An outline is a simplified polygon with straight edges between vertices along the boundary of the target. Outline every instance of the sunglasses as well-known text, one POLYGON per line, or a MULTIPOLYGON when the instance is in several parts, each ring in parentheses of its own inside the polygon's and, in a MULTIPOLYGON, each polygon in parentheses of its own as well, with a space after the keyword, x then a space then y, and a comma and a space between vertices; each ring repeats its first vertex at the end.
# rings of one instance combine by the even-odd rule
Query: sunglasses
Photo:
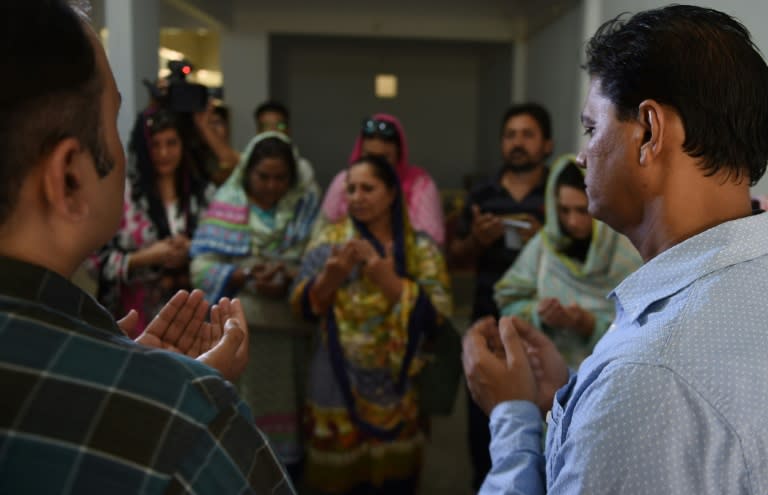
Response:
POLYGON ((273 124, 271 123, 258 123, 258 132, 274 131, 285 132, 288 128, 287 123, 283 122, 278 122, 273 124))
POLYGON ((363 137, 380 137, 389 140, 399 140, 399 134, 394 124, 387 121, 371 119, 367 119, 363 121, 361 130, 363 137))

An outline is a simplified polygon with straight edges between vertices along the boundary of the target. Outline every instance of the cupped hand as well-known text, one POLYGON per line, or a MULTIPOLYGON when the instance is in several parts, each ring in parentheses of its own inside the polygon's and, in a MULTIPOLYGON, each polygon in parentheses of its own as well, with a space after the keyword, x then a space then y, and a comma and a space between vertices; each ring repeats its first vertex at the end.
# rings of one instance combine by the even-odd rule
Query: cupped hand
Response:
POLYGON ((573 323, 570 313, 566 311, 565 307, 561 304, 559 300, 555 298, 542 298, 537 305, 537 311, 541 322, 552 328, 558 328, 562 329, 569 328, 573 323))
POLYGON ((231 381, 236 381, 244 371, 249 359, 249 335, 247 323, 240 299, 229 300, 223 297, 211 310, 210 337, 201 342, 200 354, 197 359, 216 369, 227 379, 231 381))
POLYGON ((359 261, 357 252, 353 244, 348 243, 341 247, 334 246, 325 264, 323 275, 330 284, 336 287, 341 286, 350 274, 359 261))
POLYGON ((483 247, 487 247, 501 237, 504 233, 505 228, 501 219, 490 213, 482 213, 477 205, 472 205, 473 217, 471 227, 471 236, 483 247))
POLYGON ((565 360, 551 340, 545 334, 528 322, 518 317, 503 317, 500 322, 500 328, 513 328, 523 343, 530 367, 536 382, 536 396, 535 401, 544 415, 550 408, 556 391, 567 383, 569 375, 568 368, 565 360))
POLYGON ((204 329, 206 315, 208 310, 208 303, 205 301, 203 291, 195 290, 190 293, 183 290, 176 293, 149 324, 141 335, 135 339, 136 342, 146 346, 171 350, 179 353, 186 354, 193 348, 198 338, 200 331, 204 329))
MULTIPOLYGON (((205 320, 209 308, 202 291, 196 290, 191 293, 184 291, 177 292, 135 341, 144 346, 172 351, 197 359, 216 369, 228 380, 235 381, 244 370, 249 358, 249 343, 247 321, 240 301, 223 298, 211 308, 210 323, 205 320)), ((128 333, 136 326, 137 314, 133 311, 117 322, 123 333, 128 333)))
POLYGON ((471 395, 480 408, 488 415, 500 403, 512 400, 524 400, 535 402, 537 395, 536 381, 522 342, 514 327, 510 325, 497 326, 493 318, 489 317, 476 322, 464 336, 463 343, 462 361, 467 382, 471 395))

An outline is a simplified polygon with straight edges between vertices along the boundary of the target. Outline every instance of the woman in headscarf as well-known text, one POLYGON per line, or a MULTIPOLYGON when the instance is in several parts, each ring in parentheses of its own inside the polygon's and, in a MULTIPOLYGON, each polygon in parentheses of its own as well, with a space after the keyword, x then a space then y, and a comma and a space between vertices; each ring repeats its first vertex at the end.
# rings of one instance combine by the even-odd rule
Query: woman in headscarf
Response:
POLYGON ((257 424, 268 436, 278 455, 292 473, 301 461, 302 451, 299 433, 301 399, 298 385, 303 379, 306 362, 302 350, 306 345, 306 333, 300 333, 301 323, 292 316, 287 296, 290 284, 295 276, 319 207, 319 189, 312 176, 297 166, 293 148, 288 137, 278 132, 266 132, 256 136, 249 144, 231 175, 217 192, 202 218, 191 247, 191 272, 193 285, 204 290, 210 303, 222 297, 240 298, 250 326, 250 361, 240 381, 241 393, 252 409, 257 424))
POLYGON ((495 299, 502 315, 514 315, 523 317, 548 334, 565 357, 569 365, 575 368, 590 354, 595 344, 605 332, 614 319, 614 304, 606 295, 642 264, 641 258, 628 239, 601 222, 594 220, 588 212, 588 202, 583 172, 576 164, 573 156, 568 155, 559 159, 551 168, 548 178, 546 193, 546 221, 544 226, 526 245, 515 262, 495 286, 495 299))
MULTIPOLYGON (((375 114, 363 122, 350 157, 350 163, 358 161, 361 157, 369 155, 379 155, 395 166, 402 189, 411 224, 414 229, 427 233, 438 245, 442 245, 445 239, 445 229, 442 205, 439 192, 433 180, 425 170, 409 163, 409 151, 404 130, 398 119, 393 116, 385 114, 375 114)), ((343 170, 336 175, 331 184, 322 203, 322 211, 325 221, 336 222, 347 214, 347 198, 345 192, 347 171, 343 170)))
POLYGON ((309 487, 322 493, 415 493, 420 470, 423 440, 418 388, 413 381, 425 364, 420 351, 423 340, 436 334, 439 322, 451 313, 449 280, 439 248, 429 236, 411 229, 395 169, 380 156, 371 155, 352 162, 345 175, 345 188, 349 214, 337 223, 326 226, 312 239, 291 297, 296 311, 309 320, 320 320, 319 334, 310 370, 305 423, 308 439, 306 482, 309 487))

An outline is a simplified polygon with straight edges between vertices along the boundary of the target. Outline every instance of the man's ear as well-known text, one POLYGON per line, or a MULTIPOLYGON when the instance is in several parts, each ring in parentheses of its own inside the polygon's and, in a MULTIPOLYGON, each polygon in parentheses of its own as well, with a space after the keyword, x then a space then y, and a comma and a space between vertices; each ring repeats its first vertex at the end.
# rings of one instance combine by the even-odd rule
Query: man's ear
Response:
MULTIPOLYGON (((90 207, 86 197, 84 187, 87 180, 88 167, 93 167, 91 156, 75 138, 67 138, 58 142, 51 152, 43 158, 40 169, 43 198, 51 212, 77 222, 88 215, 90 207)), ((95 169, 91 172, 95 174, 95 169)))
POLYGON ((649 161, 657 158, 662 151, 665 143, 666 119, 666 115, 661 105, 654 100, 649 100, 642 101, 638 107, 638 126, 637 131, 640 144, 639 155, 639 160, 641 165, 647 165, 649 161))

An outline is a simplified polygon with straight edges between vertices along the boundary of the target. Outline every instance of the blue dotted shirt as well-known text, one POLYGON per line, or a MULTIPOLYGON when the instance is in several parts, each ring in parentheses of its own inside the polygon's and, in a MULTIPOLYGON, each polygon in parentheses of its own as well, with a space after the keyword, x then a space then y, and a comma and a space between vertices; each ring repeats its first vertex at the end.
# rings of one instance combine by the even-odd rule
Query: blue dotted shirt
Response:
POLYGON ((625 280, 610 296, 617 306, 617 319, 579 370, 556 395, 548 421, 545 454, 541 448, 542 424, 538 410, 531 402, 513 401, 497 405, 491 416, 493 466, 480 493, 616 494, 768 494, 768 291, 768 213, 724 223, 686 240, 657 256, 625 280))

